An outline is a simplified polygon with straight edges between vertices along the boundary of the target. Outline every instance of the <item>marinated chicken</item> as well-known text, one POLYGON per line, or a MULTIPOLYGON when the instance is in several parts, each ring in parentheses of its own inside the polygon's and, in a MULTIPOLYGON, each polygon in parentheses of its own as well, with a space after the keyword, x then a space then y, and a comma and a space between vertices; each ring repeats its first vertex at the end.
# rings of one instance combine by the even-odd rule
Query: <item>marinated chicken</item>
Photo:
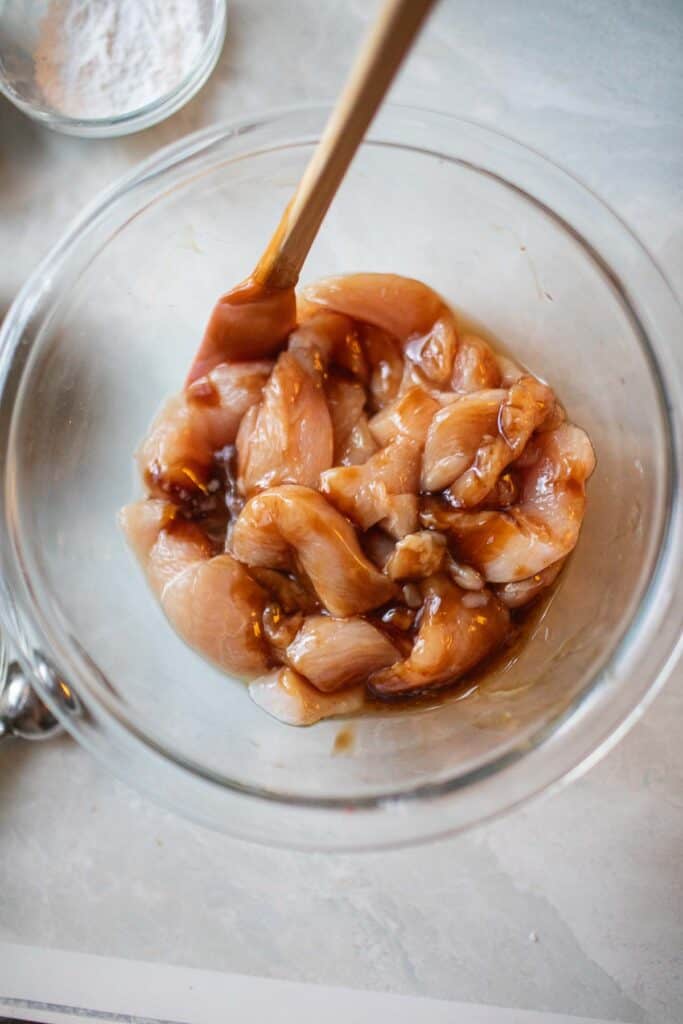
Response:
POLYGON ((554 584, 579 537, 595 455, 586 433, 568 420, 551 388, 478 336, 460 331, 458 317, 440 296, 420 281, 388 274, 358 274, 317 281, 298 296, 248 282, 218 300, 183 391, 166 402, 136 454, 147 497, 121 511, 121 526, 165 615, 182 639, 223 671, 249 680, 249 694, 257 705, 282 722, 299 726, 362 710, 369 701, 413 697, 452 685, 514 639, 527 607, 554 584))

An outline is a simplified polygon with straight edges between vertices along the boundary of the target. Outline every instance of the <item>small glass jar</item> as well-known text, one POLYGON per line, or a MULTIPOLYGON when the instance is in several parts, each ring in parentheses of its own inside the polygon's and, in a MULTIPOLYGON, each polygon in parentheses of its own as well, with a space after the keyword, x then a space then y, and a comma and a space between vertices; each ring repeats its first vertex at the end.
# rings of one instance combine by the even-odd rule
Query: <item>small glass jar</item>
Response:
POLYGON ((111 137, 140 131, 168 117, 190 100, 205 82, 218 60, 226 33, 227 0, 187 0, 187 5, 157 3, 153 10, 138 0, 111 0, 89 3, 85 0, 5 0, 0 6, 0 89, 19 109, 47 127, 68 134, 89 137, 111 137))

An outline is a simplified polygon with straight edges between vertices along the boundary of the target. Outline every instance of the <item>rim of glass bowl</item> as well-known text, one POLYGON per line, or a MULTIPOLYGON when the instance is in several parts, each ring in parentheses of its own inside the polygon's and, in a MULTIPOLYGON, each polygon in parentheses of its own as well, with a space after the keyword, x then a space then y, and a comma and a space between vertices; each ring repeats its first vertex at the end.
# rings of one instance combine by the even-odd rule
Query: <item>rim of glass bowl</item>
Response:
POLYGON ((358 798, 304 796, 265 790, 219 776, 166 746, 126 715, 126 707, 72 639, 42 610, 22 569, 21 548, 13 522, 12 483, 8 473, 13 399, 34 340, 30 335, 31 321, 51 292, 55 272, 77 249, 81 238, 116 207, 117 201, 194 158, 209 158, 213 147, 233 137, 244 147, 225 162, 288 145, 309 145, 317 138, 329 106, 307 105, 271 111, 195 133, 158 152, 97 198, 37 268, 17 296, 0 331, 0 442, 5 450, 2 507, 8 528, 1 538, 0 617, 39 693, 74 737, 118 774, 174 809, 235 836, 286 847, 357 850, 406 845, 449 834, 492 817, 575 776, 597 761, 630 727, 665 680, 683 644, 683 582, 678 571, 683 543, 683 512, 678 474, 683 448, 683 348, 666 342, 683 336, 683 313, 675 294, 653 259, 620 218, 584 184, 536 151, 488 127, 440 112, 387 104, 368 134, 368 144, 387 144, 429 152, 489 175, 534 203, 582 245, 617 292, 636 327, 659 390, 660 413, 668 440, 666 508, 656 545, 653 573, 618 645, 605 659, 588 685, 562 713, 487 762, 440 781, 358 798), (420 131, 459 132, 459 146, 471 155, 458 157, 419 143, 420 131), (55 700, 54 672, 74 686, 88 714, 74 715, 55 700), (250 133, 266 128, 278 133, 274 142, 247 150, 250 133), (315 116, 317 128, 303 131, 296 118, 315 116))
POLYGON ((173 89, 147 104, 113 117, 89 118, 76 118, 61 114, 55 110, 42 108, 26 100, 4 80, 0 77, 0 92, 21 111, 37 122, 62 133, 81 137, 98 138, 110 138, 138 132, 156 124, 172 115, 187 103, 205 83, 218 61, 226 34, 228 9, 227 0, 215 0, 211 25, 193 68, 173 89))

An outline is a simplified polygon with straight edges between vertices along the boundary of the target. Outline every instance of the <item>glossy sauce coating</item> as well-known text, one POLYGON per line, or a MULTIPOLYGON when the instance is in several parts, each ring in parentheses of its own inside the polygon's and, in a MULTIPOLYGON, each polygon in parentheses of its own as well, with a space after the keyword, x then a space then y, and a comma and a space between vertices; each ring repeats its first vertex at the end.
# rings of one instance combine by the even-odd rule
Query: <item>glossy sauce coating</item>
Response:
POLYGON ((424 283, 390 274, 359 274, 328 279, 307 287, 300 298, 250 281, 218 300, 184 391, 168 401, 138 452, 138 462, 148 498, 122 511, 123 530, 171 624, 186 642, 228 672, 254 679, 249 692, 258 705, 287 724, 309 724, 329 716, 355 712, 374 700, 414 699, 452 685, 507 646, 518 632, 519 616, 552 585, 578 539, 595 456, 585 432, 568 421, 551 388, 496 350, 424 283))

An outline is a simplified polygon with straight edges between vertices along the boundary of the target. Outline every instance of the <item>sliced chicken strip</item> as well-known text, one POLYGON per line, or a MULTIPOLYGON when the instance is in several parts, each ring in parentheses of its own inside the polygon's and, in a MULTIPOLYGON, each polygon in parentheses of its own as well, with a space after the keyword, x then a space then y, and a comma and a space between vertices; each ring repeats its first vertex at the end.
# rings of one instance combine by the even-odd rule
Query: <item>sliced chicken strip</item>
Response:
POLYGON ((149 433, 138 450, 136 458, 144 481, 152 495, 181 499, 183 495, 206 494, 210 479, 214 453, 235 441, 241 419, 248 409, 258 403, 273 366, 271 362, 259 361, 246 363, 222 364, 181 393, 168 400, 154 421, 149 433))
POLYGON ((405 355, 431 381, 443 388, 450 386, 456 354, 459 344, 456 322, 452 313, 445 306, 440 316, 432 325, 426 334, 412 339, 405 346, 405 355))
POLYGON ((375 326, 396 337, 404 348, 405 354, 429 379, 440 385, 445 385, 450 381, 458 342, 456 321, 452 312, 441 297, 425 284, 414 279, 388 274, 357 274, 326 279, 306 288, 304 294, 308 300, 347 314, 355 319, 375 326))
POLYGON ((496 357, 500 370, 501 377, 500 386, 504 388, 508 388, 527 373, 521 366, 509 357, 499 352, 496 357))
MULTIPOLYGON (((173 562, 167 574, 162 569, 163 562, 159 561, 152 569, 161 571, 159 576, 149 574, 148 563, 149 554, 159 538, 161 532, 178 518, 178 512, 175 506, 166 500, 160 499, 146 499, 123 507, 119 514, 119 522, 128 544, 136 558, 148 576, 151 587, 158 596, 166 580, 176 573, 173 562)), ((214 553, 208 538, 197 527, 195 534, 196 540, 192 549, 197 551, 197 560, 205 559, 214 553)))
POLYGON ((286 652, 286 661, 318 689, 328 693, 359 683, 364 683, 372 672, 392 664, 400 658, 399 652, 381 631, 362 618, 339 618, 318 615, 307 618, 286 652))
POLYGON ((445 390, 428 379, 424 373, 414 364, 406 359, 397 398, 403 397, 407 392, 416 387, 431 397, 441 407, 448 405, 461 398, 462 394, 449 390, 445 390))
POLYGON ((363 379, 367 379, 368 371, 357 330, 353 321, 344 315, 313 306, 309 308, 307 316, 289 336, 288 347, 290 352, 305 349, 318 351, 325 364, 334 363, 363 379))
POLYGON ((408 658, 371 676, 369 682, 370 691, 384 698, 414 693, 453 683, 463 674, 500 646, 506 638, 509 628, 509 614, 502 604, 488 591, 473 594, 460 589, 444 575, 435 575, 421 585, 425 601, 419 620, 418 633, 408 658), (476 607, 471 606, 472 598, 476 598, 476 607))
POLYGON ((407 493, 394 495, 387 493, 383 501, 385 515, 380 521, 380 525, 393 537, 399 539, 417 530, 418 526, 419 503, 417 495, 407 493))
POLYGON ((325 391, 332 423, 334 439, 334 465, 340 464, 342 454, 346 451, 351 433, 363 413, 366 400, 366 393, 364 387, 357 381, 346 378, 331 372, 325 383, 325 391))
POLYGON ((440 403, 420 387, 412 387, 401 396, 378 413, 370 420, 369 425, 374 438, 380 446, 386 446, 398 436, 406 437, 424 446, 431 422, 441 408, 440 403))
POLYGON ((404 360, 400 344, 392 335, 371 324, 359 324, 361 343, 370 372, 368 385, 373 407, 378 410, 390 403, 398 396, 404 371, 404 360))
POLYGON ((421 484, 423 491, 441 491, 458 479, 471 465, 484 438, 492 439, 498 435, 498 417, 500 408, 507 395, 504 389, 485 389, 462 397, 438 411, 430 423, 423 456, 421 484))
POLYGON ((355 532, 349 522, 316 491, 296 485, 284 485, 264 492, 250 499, 235 522, 232 534, 232 547, 235 557, 246 564, 289 570, 298 564, 306 574, 324 607, 333 615, 342 616, 358 614, 385 603, 394 593, 394 585, 377 570, 361 551, 355 532))
POLYGON ((502 379, 501 368, 496 355, 488 344, 482 339, 474 335, 466 335, 461 338, 454 360, 451 386, 453 391, 463 393, 475 392, 484 389, 494 389, 500 387, 502 379))
POLYGON ((317 487, 321 472, 331 466, 333 461, 333 434, 332 423, 323 387, 322 367, 316 360, 318 349, 282 352, 264 390, 260 404, 252 408, 242 421, 237 438, 237 458, 238 486, 242 494, 248 496, 270 487, 285 483, 297 483, 311 487, 317 487))
POLYGON ((367 416, 362 413, 351 430, 339 452, 339 464, 343 466, 352 466, 364 464, 379 449, 370 431, 367 416))
POLYGON ((120 516, 121 526, 148 579, 170 623, 185 642, 219 667, 229 672, 247 676, 264 671, 268 662, 262 633, 261 618, 266 595, 241 564, 228 554, 212 555, 212 544, 197 525, 172 514, 172 506, 162 500, 141 501, 123 509, 120 516))
POLYGON ((417 502, 416 493, 419 481, 420 461, 420 446, 408 437, 399 436, 393 443, 382 449, 361 466, 336 467, 321 474, 320 489, 333 505, 365 530, 378 523, 388 529, 395 536, 402 536, 401 530, 413 531, 417 522, 417 502))
POLYGON ((341 715, 352 714, 362 709, 365 703, 365 690, 362 685, 346 689, 338 693, 325 694, 314 687, 296 672, 289 668, 282 668, 253 681, 249 686, 249 695, 255 703, 273 717, 287 725, 302 726, 311 725, 323 719, 341 715))
POLYGON ((502 583, 522 581, 538 574, 569 554, 577 542, 585 509, 585 484, 595 468, 595 456, 586 432, 571 424, 564 424, 554 430, 538 434, 528 445, 524 455, 531 465, 520 473, 523 482, 519 503, 504 511, 458 512, 436 499, 424 499, 420 517, 423 524, 449 532, 457 557, 477 568, 488 581, 502 583))
POLYGON ((398 338, 402 343, 413 337, 426 334, 446 307, 442 298, 425 284, 417 280, 392 274, 370 273, 360 273, 327 278, 307 286, 303 290, 304 298, 308 301, 345 314, 356 320, 371 324, 398 338))
POLYGON ((479 510, 492 509, 505 509, 516 503, 519 499, 520 490, 518 464, 515 464, 514 470, 509 470, 501 475, 479 506, 479 510))
POLYGON ((278 603, 270 603, 265 606, 262 620, 265 637, 278 663, 283 663, 286 659, 286 650, 303 624, 305 617, 303 613, 298 611, 289 613, 284 612, 278 603))
POLYGON ((292 573, 287 573, 274 569, 252 566, 249 571, 251 576, 266 590, 270 593, 281 608, 286 612, 300 610, 308 614, 319 610, 320 606, 316 595, 309 583, 292 573))
POLYGON ((553 391, 535 377, 526 375, 512 385, 500 406, 498 417, 498 430, 495 436, 486 437, 478 449, 472 464, 449 488, 449 499, 456 507, 470 508, 484 501, 507 466, 522 453, 533 432, 541 425, 554 408, 555 401, 553 391))
POLYGON ((186 386, 207 374, 220 363, 262 358, 277 353, 296 324, 296 302, 294 289, 270 290, 249 279, 222 296, 215 305, 205 331, 204 336, 187 378, 186 386))
POLYGON ((162 607, 170 622, 185 642, 219 667, 242 676, 250 676, 262 670, 267 663, 261 620, 266 595, 251 578, 245 568, 229 554, 220 554, 201 564, 194 565, 167 584, 161 598, 162 607))

